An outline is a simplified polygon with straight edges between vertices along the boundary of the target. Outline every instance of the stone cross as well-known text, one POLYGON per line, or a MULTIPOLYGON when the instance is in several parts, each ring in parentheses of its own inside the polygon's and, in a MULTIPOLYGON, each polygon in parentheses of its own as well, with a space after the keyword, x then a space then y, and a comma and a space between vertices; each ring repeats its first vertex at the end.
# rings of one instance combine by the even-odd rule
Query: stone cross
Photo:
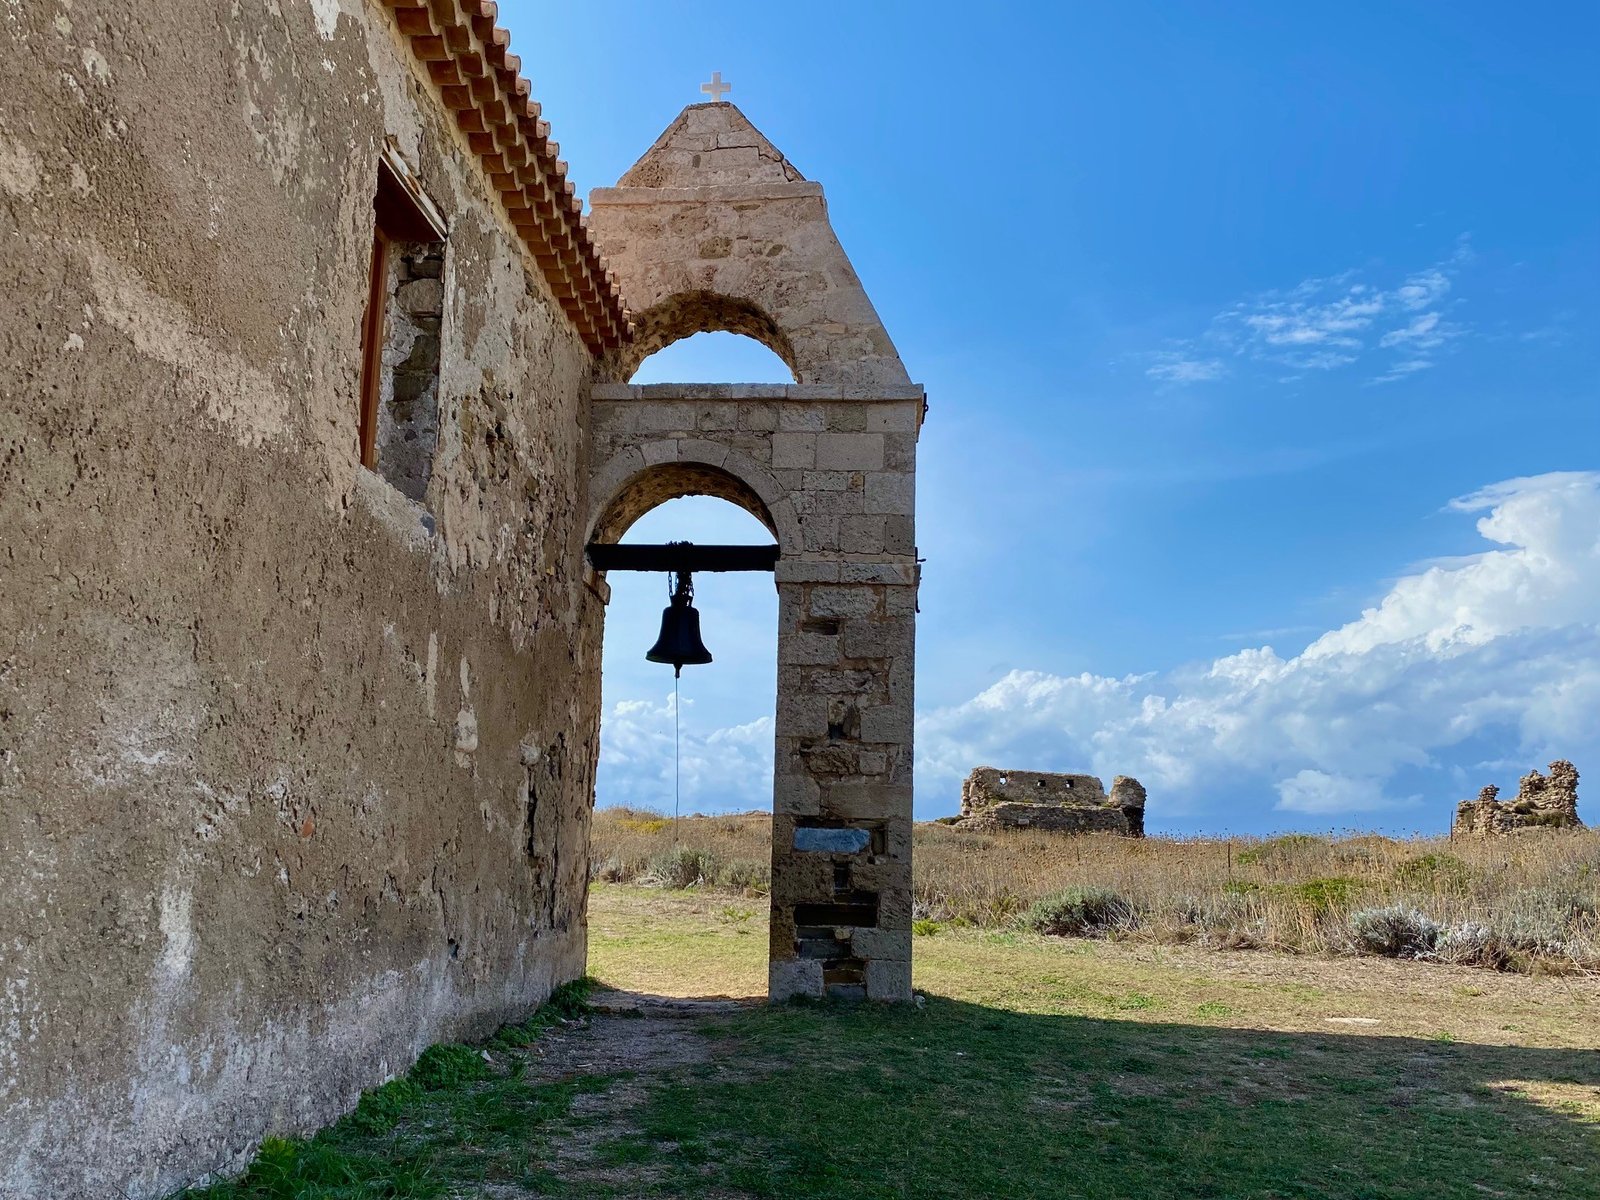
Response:
POLYGON ((719 70, 713 74, 711 81, 700 85, 701 92, 710 95, 713 102, 721 102, 724 94, 731 90, 731 85, 723 82, 719 70))

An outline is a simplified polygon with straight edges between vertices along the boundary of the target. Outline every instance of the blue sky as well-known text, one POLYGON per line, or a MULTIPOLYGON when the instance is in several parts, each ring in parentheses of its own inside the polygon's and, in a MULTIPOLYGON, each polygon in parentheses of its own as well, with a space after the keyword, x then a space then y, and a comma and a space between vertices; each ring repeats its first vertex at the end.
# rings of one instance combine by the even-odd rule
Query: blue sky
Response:
MULTIPOLYGON (((581 190, 614 182, 717 69, 735 86, 730 98, 828 195, 833 223, 931 408, 919 454, 919 546, 926 559, 918 670, 918 816, 954 811, 960 776, 973 764, 1137 774, 1150 786, 1153 829, 1442 828, 1453 802, 1563 754, 1600 777, 1600 476, 1600 90, 1600 7, 1584 5, 1074 5, 813 4, 757 6, 505 3, 501 13, 581 190)), ((768 802, 775 606, 769 578, 699 580, 712 668, 684 674, 685 809, 761 808, 768 802)), ((612 576, 600 801, 671 806, 671 673, 642 664, 665 594, 661 579, 612 576)), ((677 344, 648 361, 640 379, 765 380, 785 377, 763 350, 722 335, 677 344)), ((761 540, 752 521, 716 501, 678 501, 640 522, 635 539, 761 540)))

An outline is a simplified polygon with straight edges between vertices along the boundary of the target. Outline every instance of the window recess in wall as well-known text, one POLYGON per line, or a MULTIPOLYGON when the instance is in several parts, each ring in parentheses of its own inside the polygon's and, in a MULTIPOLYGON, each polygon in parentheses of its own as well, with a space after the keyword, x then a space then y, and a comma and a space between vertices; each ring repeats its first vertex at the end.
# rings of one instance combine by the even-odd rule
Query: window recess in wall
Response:
POLYGON ((421 502, 428 486, 439 435, 439 391, 446 222, 393 145, 387 146, 379 162, 369 293, 364 323, 359 444, 362 465, 377 473, 413 501, 421 502))

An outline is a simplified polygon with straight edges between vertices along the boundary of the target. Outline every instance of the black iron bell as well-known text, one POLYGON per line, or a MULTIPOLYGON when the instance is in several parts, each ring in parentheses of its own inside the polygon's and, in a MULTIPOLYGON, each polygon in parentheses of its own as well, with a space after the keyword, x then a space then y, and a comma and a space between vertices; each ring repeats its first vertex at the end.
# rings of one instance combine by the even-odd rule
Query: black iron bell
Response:
POLYGON ((675 573, 670 605, 663 612, 660 634, 656 643, 646 654, 647 661, 674 665, 676 678, 683 665, 700 665, 712 663, 713 657, 701 640, 699 614, 692 604, 693 588, 689 572, 675 573))

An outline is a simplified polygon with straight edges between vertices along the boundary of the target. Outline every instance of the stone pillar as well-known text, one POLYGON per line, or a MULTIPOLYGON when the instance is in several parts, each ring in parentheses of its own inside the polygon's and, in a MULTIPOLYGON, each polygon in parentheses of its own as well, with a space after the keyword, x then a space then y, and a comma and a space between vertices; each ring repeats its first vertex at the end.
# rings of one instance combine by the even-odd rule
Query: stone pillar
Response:
POLYGON ((775 758, 769 995, 772 1000, 827 995, 903 1002, 911 997, 911 861, 914 631, 918 569, 914 562, 800 562, 779 563, 779 655, 775 758))

